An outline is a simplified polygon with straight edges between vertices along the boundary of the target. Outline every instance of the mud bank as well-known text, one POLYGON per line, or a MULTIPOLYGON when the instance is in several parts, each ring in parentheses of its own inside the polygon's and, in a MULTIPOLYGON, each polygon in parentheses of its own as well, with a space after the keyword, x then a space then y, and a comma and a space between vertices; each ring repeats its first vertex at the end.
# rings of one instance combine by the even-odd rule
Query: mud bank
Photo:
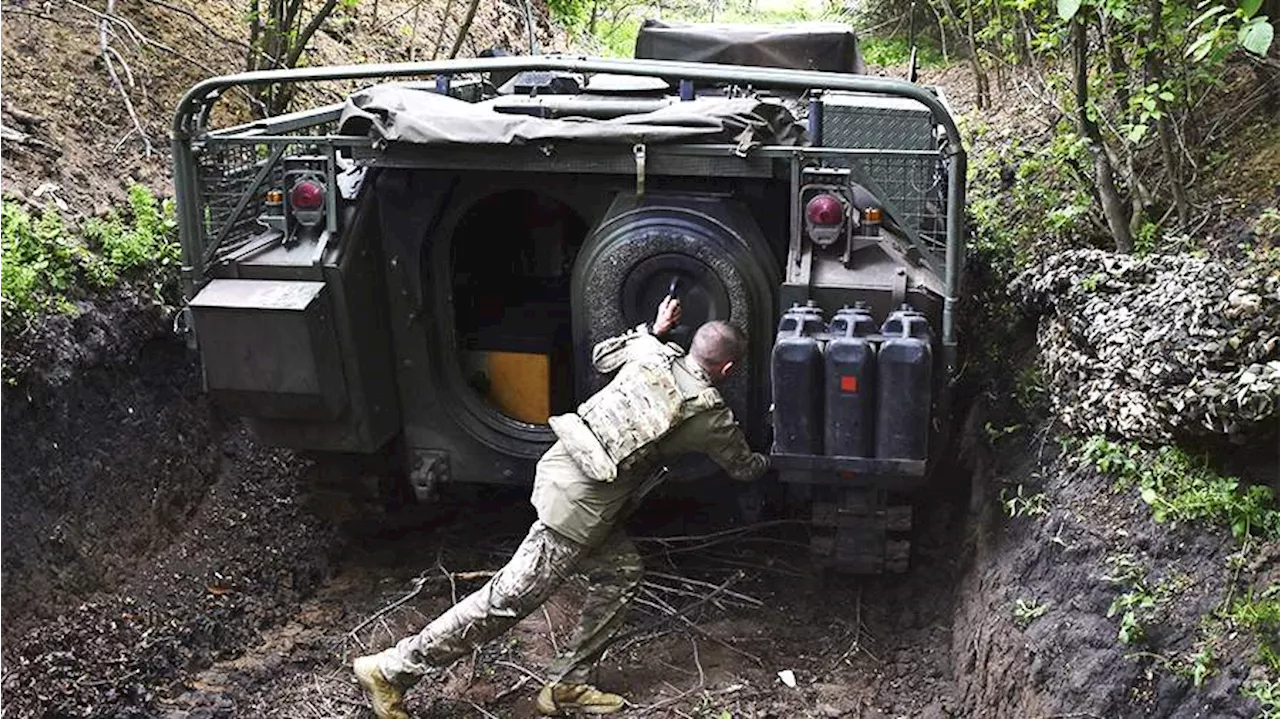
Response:
MULTIPOLYGON (((976 525, 964 577, 958 586, 953 649, 959 705, 968 716, 1259 717, 1262 707, 1239 692, 1251 673, 1250 662, 1254 649, 1247 635, 1224 636, 1213 649, 1212 672, 1200 687, 1194 687, 1190 661, 1204 643, 1201 622, 1222 600, 1230 574, 1225 567, 1240 545, 1226 532, 1156 524, 1138 498, 1117 492, 1112 480, 1061 455, 1055 444, 1037 439, 1010 453, 1017 461, 1002 464, 993 475, 983 517, 976 525), (1138 585, 1149 588, 1156 602, 1140 636, 1127 645, 1120 641, 1121 615, 1107 616, 1116 597, 1138 585), (1000 489, 1012 492, 1016 484, 1027 497, 1043 493, 1045 514, 1009 518, 999 508, 1000 489)), ((1245 572, 1263 586, 1280 578, 1280 547, 1270 546, 1245 572)))
POLYGON ((4 702, 15 716, 155 716, 155 696, 187 674, 255 642, 258 631, 277 622, 326 577, 334 550, 334 532, 307 510, 309 464, 288 453, 257 448, 235 422, 226 422, 202 396, 199 367, 169 328, 169 319, 159 308, 133 297, 82 306, 79 316, 54 318, 5 360, 20 370, 6 391, 3 412, 3 482, 4 702))

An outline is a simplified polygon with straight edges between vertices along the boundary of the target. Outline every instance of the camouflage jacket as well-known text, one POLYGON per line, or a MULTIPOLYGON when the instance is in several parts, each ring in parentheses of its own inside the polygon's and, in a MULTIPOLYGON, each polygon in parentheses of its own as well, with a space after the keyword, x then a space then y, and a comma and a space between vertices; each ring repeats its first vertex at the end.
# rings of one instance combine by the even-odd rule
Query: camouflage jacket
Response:
MULTIPOLYGON (((551 528, 576 541, 591 544, 607 533, 650 479, 663 466, 693 452, 705 453, 737 481, 756 480, 767 469, 767 458, 751 450, 730 409, 721 403, 683 420, 674 430, 642 450, 639 457, 611 482, 599 482, 588 477, 559 442, 548 451, 539 462, 532 499, 540 519, 551 528)), ((643 325, 632 331, 601 342, 593 350, 592 362, 596 370, 609 375, 644 354, 662 350, 662 344, 643 325)), ((681 350, 672 367, 681 393, 688 397, 694 397, 713 387, 709 375, 681 350)))

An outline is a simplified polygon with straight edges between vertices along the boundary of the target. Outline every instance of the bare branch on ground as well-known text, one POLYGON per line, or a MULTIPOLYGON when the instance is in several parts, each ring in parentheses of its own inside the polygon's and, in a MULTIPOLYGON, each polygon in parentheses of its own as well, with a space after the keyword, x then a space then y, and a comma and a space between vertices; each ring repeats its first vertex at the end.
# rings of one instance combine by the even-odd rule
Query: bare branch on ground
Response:
MULTIPOLYGON (((150 158, 153 152, 153 147, 151 141, 117 72, 113 56, 119 62, 132 86, 133 84, 132 71, 122 57, 109 45, 109 29, 113 20, 127 29, 138 44, 141 45, 140 35, 128 22, 114 16, 115 0, 107 0, 106 13, 100 14, 99 35, 99 45, 100 53, 112 82, 113 86, 119 93, 136 132, 140 137, 144 146, 144 156, 150 158)), ((87 10, 90 10, 72 0, 67 0, 72 4, 87 10)))

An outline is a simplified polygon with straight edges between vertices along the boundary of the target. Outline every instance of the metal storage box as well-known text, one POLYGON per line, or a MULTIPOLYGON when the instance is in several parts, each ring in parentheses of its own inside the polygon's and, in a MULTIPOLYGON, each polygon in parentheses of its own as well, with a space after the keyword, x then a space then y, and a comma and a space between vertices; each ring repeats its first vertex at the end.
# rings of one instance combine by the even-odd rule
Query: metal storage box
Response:
POLYGON ((205 374, 209 392, 220 405, 233 412, 252 417, 326 420, 337 418, 342 411, 346 396, 339 349, 324 282, 224 279, 211 280, 190 302, 196 335, 203 348, 205 374))
POLYGON ((928 108, 915 100, 858 93, 829 92, 822 95, 822 145, 832 147, 874 149, 878 152, 832 163, 854 167, 862 176, 863 183, 882 203, 885 210, 906 229, 919 235, 927 247, 940 254, 946 240, 938 233, 940 215, 944 210, 945 184, 942 180, 941 154, 919 155, 912 152, 938 152, 936 126, 928 108))

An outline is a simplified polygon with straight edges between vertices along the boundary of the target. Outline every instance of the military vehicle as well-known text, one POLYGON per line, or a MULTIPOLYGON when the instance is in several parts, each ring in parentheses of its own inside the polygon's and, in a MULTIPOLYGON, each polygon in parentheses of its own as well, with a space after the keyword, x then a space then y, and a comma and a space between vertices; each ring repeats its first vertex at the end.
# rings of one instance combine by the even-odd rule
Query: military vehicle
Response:
MULTIPOLYGON (((173 119, 173 152, 188 335, 202 360, 207 392, 267 445, 346 454, 399 453, 413 494, 428 501, 440 487, 465 483, 529 484, 537 458, 555 440, 546 418, 570 410, 607 380, 591 370, 593 344, 651 319, 662 297, 675 292, 685 311, 672 340, 687 344, 691 329, 710 318, 729 319, 749 334, 750 354, 723 392, 754 446, 773 455, 773 477, 809 521, 812 550, 820 562, 854 572, 903 572, 908 567, 912 501, 936 469, 956 351, 956 301, 962 264, 965 150, 941 89, 865 74, 856 33, 844 24, 684 25, 650 21, 640 30, 634 59, 533 55, 257 72, 206 79, 187 91, 173 119), (232 89, 271 84, 375 80, 340 102, 216 130, 209 119, 219 98, 232 89)), ((668 468, 685 479, 717 472, 708 461, 668 468)))

